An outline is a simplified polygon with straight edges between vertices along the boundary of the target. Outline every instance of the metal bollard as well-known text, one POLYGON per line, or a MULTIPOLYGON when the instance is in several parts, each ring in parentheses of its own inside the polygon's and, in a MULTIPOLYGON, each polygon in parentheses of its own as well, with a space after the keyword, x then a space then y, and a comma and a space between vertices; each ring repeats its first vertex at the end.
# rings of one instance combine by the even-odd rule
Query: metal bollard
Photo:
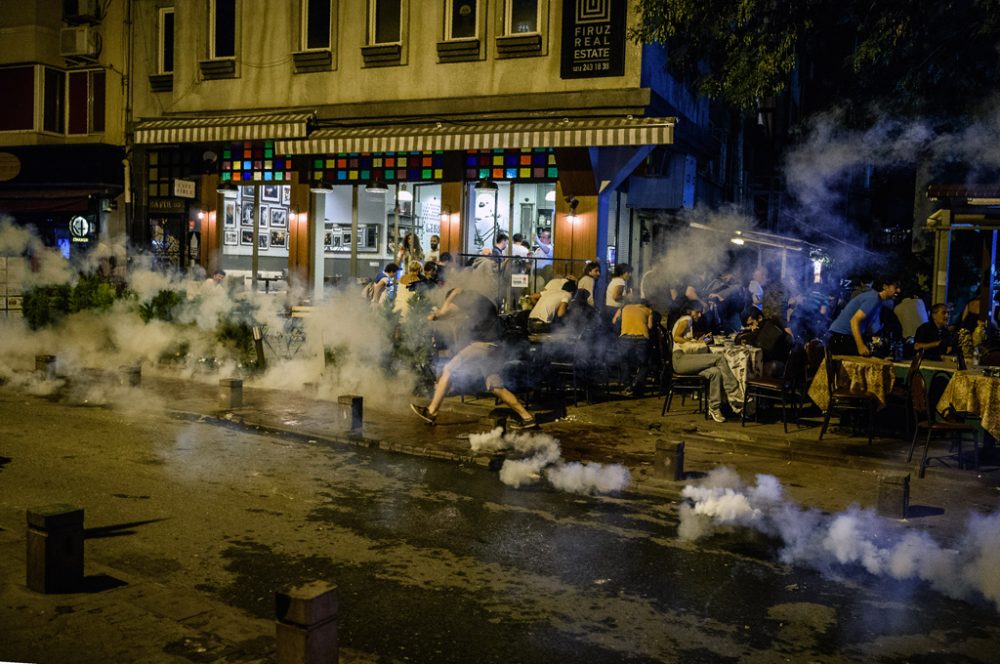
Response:
POLYGON ((141 366, 123 365, 119 367, 119 381, 120 385, 130 387, 138 387, 141 383, 141 366))
POLYGON ((55 377, 56 361, 56 356, 52 355, 35 355, 35 370, 40 374, 43 379, 51 379, 55 377))
POLYGON ((231 409, 243 407, 243 380, 234 378, 228 378, 219 380, 220 390, 220 397, 223 407, 231 409))
POLYGON ((684 441, 672 442, 660 440, 656 444, 654 460, 654 478, 678 481, 684 480, 684 451, 685 445, 684 441))
POLYGON ((66 504, 54 504, 27 510, 27 586, 32 590, 43 593, 69 592, 78 589, 84 577, 84 509, 66 504))
POLYGON ((340 395, 338 398, 340 421, 343 429, 346 429, 356 433, 360 433, 363 427, 363 397, 356 395, 340 395))
POLYGON ((309 583, 276 593, 276 657, 278 664, 306 664, 335 663, 339 661, 339 650, 336 619, 338 608, 337 586, 321 581, 314 581, 309 583))
POLYGON ((884 516, 901 519, 906 518, 908 509, 910 473, 878 473, 877 511, 884 516))

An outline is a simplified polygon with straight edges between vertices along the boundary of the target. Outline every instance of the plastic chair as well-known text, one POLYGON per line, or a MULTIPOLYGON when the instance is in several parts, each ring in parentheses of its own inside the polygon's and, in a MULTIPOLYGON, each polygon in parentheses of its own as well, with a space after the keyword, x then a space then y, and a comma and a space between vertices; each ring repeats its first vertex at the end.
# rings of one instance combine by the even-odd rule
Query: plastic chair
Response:
POLYGON ((741 415, 741 426, 745 426, 749 400, 752 396, 756 400, 758 407, 753 417, 757 421, 760 403, 768 401, 780 402, 782 407, 782 420, 785 433, 788 433, 788 424, 787 412, 790 405, 793 411, 793 421, 798 425, 800 412, 805 398, 806 374, 806 354, 802 345, 796 344, 790 351, 781 377, 776 378, 760 377, 747 380, 741 415))
POLYGON ((829 403, 819 435, 819 441, 822 439, 828 428, 832 413, 836 410, 841 418, 844 412, 866 412, 868 416, 868 443, 871 444, 873 439, 875 412, 879 400, 871 393, 860 393, 837 387, 836 382, 836 366, 829 347, 824 347, 824 359, 829 397, 829 403))
POLYGON ((957 446, 957 460, 959 468, 963 468, 962 443, 962 435, 971 434, 973 438, 973 467, 978 469, 978 430, 975 426, 962 422, 940 421, 935 418, 933 408, 929 407, 926 385, 922 374, 918 370, 913 377, 911 384, 911 403, 916 426, 907 458, 907 462, 911 461, 918 437, 922 431, 926 431, 923 454, 917 476, 922 479, 931 460, 935 459, 945 466, 949 465, 940 457, 928 458, 929 445, 934 434, 948 434, 953 444, 957 446))

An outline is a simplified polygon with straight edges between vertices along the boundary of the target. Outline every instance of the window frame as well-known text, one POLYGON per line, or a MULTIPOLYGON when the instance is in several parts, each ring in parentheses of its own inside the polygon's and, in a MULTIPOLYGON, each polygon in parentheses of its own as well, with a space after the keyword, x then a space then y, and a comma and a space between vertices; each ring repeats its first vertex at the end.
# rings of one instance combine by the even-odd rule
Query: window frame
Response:
POLYGON ((473 0, 475 15, 473 22, 475 27, 475 33, 471 36, 455 37, 452 32, 453 26, 453 8, 456 0, 445 0, 445 12, 444 41, 477 40, 481 38, 481 29, 480 25, 482 17, 483 5, 482 0, 473 0))
POLYGON ((317 2, 321 0, 300 0, 299 42, 300 52, 332 51, 334 42, 334 29, 336 16, 337 6, 336 0, 322 0, 326 2, 329 9, 329 17, 327 29, 327 44, 324 46, 309 46, 309 21, 310 17, 309 6, 311 2, 317 2))
POLYGON ((232 55, 219 55, 218 51, 217 36, 218 26, 217 22, 218 16, 218 3, 222 0, 210 0, 209 9, 209 60, 235 60, 237 56, 238 50, 239 36, 238 32, 240 13, 240 5, 239 0, 223 0, 233 2, 233 20, 232 29, 233 51, 232 55))
POLYGON ((544 0, 535 0, 536 7, 535 26, 535 31, 517 32, 512 31, 512 25, 513 5, 516 0, 504 0, 503 11, 502 29, 501 36, 505 37, 542 34, 542 13, 544 0))
POLYGON ((175 7, 161 7, 158 11, 158 38, 157 61, 157 75, 173 74, 176 63, 176 20, 175 7), (166 34, 167 30, 166 21, 167 14, 171 16, 170 55, 171 65, 169 69, 165 65, 166 56, 166 34))
POLYGON ((66 114, 65 127, 65 136, 84 136, 99 135, 106 132, 107 124, 107 79, 106 72, 102 69, 87 69, 66 72, 65 110, 66 114), (71 89, 78 76, 85 76, 85 97, 83 109, 75 109, 71 89), (85 111, 85 130, 81 132, 73 130, 74 111, 85 111), (103 80, 99 86, 96 79, 99 75, 103 80), (96 126, 99 119, 102 126, 96 126))
POLYGON ((35 77, 36 93, 39 101, 35 104, 38 114, 32 122, 40 133, 52 134, 62 136, 68 135, 69 113, 68 87, 69 81, 68 71, 46 65, 39 65, 40 69, 35 77), (56 83, 51 89, 55 92, 55 108, 49 110, 49 98, 50 80, 56 83), (55 128, 50 128, 46 122, 51 118, 59 125, 55 128))
POLYGON ((376 37, 377 33, 377 24, 378 5, 382 0, 368 0, 367 40, 367 46, 377 46, 402 44, 404 40, 405 28, 403 18, 406 9, 405 0, 398 0, 399 6, 398 34, 396 41, 377 41, 376 37))

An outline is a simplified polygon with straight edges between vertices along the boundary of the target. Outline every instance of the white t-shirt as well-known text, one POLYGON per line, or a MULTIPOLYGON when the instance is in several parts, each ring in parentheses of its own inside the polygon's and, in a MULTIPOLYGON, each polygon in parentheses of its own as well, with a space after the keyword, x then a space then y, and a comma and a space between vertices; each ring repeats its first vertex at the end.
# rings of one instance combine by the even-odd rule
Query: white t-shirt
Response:
POLYGON ((617 276, 612 278, 606 290, 605 305, 611 307, 619 307, 624 304, 625 296, 627 293, 627 282, 623 277, 617 276), (621 294, 617 300, 613 298, 613 294, 619 285, 622 289, 621 294))
POLYGON ((578 282, 578 289, 586 289, 589 293, 588 302, 591 306, 595 306, 595 300, 594 300, 596 284, 594 278, 588 274, 581 277, 578 282))
POLYGON ((554 320, 559 306, 563 303, 567 303, 571 300, 572 294, 567 291, 559 289, 560 290, 546 290, 541 293, 539 299, 529 314, 529 318, 544 321, 542 322, 550 323, 554 320))

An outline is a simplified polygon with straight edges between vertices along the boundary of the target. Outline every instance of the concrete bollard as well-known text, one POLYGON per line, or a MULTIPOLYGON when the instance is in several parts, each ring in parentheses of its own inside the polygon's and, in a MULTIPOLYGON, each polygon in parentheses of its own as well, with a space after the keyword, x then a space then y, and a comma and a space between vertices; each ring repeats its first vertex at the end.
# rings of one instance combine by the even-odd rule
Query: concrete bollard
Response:
POLYGON ((878 473, 877 511, 884 516, 901 519, 906 518, 908 509, 910 475, 906 473, 878 473))
POLYGON ((43 379, 51 379, 55 377, 56 361, 56 356, 52 355, 35 355, 35 370, 40 374, 43 379))
POLYGON ((656 444, 654 460, 654 478, 676 481, 684 480, 684 442, 674 442, 659 440, 656 444))
POLYGON ((356 395, 340 395, 338 398, 340 421, 343 429, 349 430, 353 432, 360 432, 363 427, 363 397, 356 395))
POLYGON ((47 593, 69 592, 80 588, 84 575, 84 509, 66 504, 54 504, 27 510, 27 586, 36 592, 47 593))
POLYGON ((243 383, 241 379, 231 378, 219 380, 220 389, 219 393, 222 406, 230 409, 243 407, 243 383))
POLYGON ((315 581, 276 593, 276 661, 280 664, 303 664, 338 663, 339 651, 336 619, 338 610, 338 596, 336 586, 322 581, 315 581))
POLYGON ((121 365, 118 371, 120 385, 128 387, 137 387, 141 385, 141 366, 121 365))

